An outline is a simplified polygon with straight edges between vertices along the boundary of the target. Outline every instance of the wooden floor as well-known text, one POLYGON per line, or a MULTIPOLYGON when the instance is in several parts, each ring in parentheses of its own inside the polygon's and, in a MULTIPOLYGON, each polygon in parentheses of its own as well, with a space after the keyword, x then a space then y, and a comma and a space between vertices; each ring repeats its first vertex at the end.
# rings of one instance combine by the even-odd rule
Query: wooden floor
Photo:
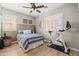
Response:
MULTIPOLYGON (((29 52, 25 53, 23 52, 22 47, 21 49, 17 43, 15 43, 10 46, 0 50, 0 56, 67 56, 67 54, 65 54, 61 52, 51 48, 47 47, 47 44, 46 43, 42 45, 41 46, 31 50, 29 52)), ((78 53, 74 51, 70 51, 70 54, 69 55, 79 55, 79 53, 78 53)))

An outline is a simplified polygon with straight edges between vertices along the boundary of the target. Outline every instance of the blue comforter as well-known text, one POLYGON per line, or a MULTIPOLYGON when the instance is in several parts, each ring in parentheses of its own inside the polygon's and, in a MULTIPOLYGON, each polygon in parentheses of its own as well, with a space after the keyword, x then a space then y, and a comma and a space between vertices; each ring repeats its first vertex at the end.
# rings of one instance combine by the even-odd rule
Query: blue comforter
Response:
POLYGON ((42 40, 44 39, 42 35, 38 34, 35 34, 31 33, 29 34, 17 34, 17 41, 21 43, 24 48, 26 49, 30 43, 37 41, 42 40))

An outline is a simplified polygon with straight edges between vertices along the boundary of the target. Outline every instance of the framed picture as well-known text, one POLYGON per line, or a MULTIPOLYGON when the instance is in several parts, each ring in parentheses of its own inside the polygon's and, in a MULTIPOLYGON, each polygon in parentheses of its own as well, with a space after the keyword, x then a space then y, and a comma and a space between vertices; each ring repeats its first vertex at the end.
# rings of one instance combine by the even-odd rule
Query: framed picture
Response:
POLYGON ((29 20, 29 24, 32 24, 32 20, 29 20))
POLYGON ((23 19, 23 23, 27 24, 27 19, 23 19))

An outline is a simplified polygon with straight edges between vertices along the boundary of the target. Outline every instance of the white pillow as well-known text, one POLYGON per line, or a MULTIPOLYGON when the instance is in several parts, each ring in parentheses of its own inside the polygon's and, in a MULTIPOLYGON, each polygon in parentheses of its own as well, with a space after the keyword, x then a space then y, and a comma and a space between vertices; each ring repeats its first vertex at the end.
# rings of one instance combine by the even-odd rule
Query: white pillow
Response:
POLYGON ((24 35, 25 34, 27 34, 31 33, 31 30, 23 30, 24 35))
POLYGON ((18 34, 22 34, 23 32, 23 30, 18 30, 18 34))

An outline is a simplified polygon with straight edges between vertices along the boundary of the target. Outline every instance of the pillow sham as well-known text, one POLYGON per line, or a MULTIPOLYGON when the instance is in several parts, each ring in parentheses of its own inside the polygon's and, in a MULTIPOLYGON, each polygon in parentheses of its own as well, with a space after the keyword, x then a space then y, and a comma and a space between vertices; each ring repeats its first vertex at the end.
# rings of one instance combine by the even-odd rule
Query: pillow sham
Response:
POLYGON ((24 35, 25 34, 27 34, 31 33, 31 30, 23 30, 24 35))
POLYGON ((24 34, 23 30, 18 30, 18 34, 24 34))

